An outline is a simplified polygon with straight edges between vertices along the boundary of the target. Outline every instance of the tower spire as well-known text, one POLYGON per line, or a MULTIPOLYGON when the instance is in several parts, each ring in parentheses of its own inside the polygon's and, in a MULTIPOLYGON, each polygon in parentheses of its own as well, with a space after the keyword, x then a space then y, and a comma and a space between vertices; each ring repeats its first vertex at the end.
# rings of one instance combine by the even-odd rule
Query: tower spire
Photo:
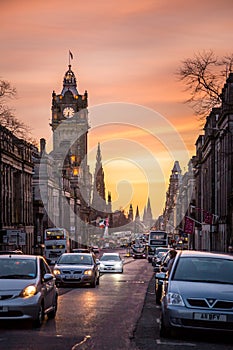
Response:
POLYGON ((96 158, 96 164, 94 177, 93 190, 93 197, 92 204, 93 208, 97 209, 97 208, 101 211, 105 211, 106 209, 105 185, 104 176, 104 172, 102 164, 102 159, 100 147, 100 143, 98 143, 97 153, 96 158))

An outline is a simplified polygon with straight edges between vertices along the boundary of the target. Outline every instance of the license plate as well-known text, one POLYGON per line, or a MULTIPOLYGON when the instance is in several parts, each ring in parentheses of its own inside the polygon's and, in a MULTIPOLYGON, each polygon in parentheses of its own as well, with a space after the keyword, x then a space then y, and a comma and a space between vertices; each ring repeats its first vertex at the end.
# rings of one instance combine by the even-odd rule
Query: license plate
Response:
POLYGON ((213 321, 226 322, 227 320, 227 316, 223 314, 206 313, 194 313, 194 319, 199 320, 213 321))
POLYGON ((70 275, 72 276, 65 276, 65 279, 80 279, 80 276, 76 276, 70 275))
POLYGON ((6 306, 1 306, 0 308, 0 312, 8 312, 8 307, 6 306))

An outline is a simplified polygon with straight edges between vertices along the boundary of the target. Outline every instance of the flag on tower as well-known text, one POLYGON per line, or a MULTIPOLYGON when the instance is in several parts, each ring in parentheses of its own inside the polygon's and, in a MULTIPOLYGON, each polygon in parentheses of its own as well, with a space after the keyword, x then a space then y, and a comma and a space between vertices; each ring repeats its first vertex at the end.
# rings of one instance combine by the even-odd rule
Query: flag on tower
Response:
POLYGON ((71 51, 69 49, 69 54, 71 59, 73 59, 73 55, 71 51))

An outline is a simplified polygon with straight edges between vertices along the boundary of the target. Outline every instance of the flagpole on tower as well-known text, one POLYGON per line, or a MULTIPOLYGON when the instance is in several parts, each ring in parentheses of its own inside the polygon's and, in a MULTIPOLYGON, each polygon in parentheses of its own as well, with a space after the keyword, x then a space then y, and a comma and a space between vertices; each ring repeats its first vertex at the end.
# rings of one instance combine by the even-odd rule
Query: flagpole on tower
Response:
POLYGON ((71 51, 69 49, 69 64, 70 66, 70 61, 73 60, 73 55, 71 51))

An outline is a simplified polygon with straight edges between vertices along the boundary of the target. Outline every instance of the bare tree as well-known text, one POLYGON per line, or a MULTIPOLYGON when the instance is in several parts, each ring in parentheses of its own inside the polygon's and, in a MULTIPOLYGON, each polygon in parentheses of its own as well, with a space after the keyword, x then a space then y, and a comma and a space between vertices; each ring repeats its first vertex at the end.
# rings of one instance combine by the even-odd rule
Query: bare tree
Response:
POLYGON ((27 135, 27 139, 26 141, 36 144, 36 140, 31 136, 31 129, 23 122, 18 119, 15 115, 12 109, 6 104, 7 100, 11 99, 16 98, 16 90, 8 81, 4 80, 0 80, 0 125, 1 125, 5 127, 9 130, 16 136, 20 138, 25 139, 25 135, 27 135))
POLYGON ((185 91, 189 91, 191 97, 184 102, 188 103, 191 107, 198 116, 202 119, 206 117, 210 112, 212 108, 220 106, 221 102, 221 92, 226 78, 231 71, 233 60, 233 54, 224 57, 220 59, 211 50, 201 53, 195 54, 193 58, 188 58, 182 61, 182 66, 178 69, 177 73, 179 80, 183 82, 186 86, 185 91))

